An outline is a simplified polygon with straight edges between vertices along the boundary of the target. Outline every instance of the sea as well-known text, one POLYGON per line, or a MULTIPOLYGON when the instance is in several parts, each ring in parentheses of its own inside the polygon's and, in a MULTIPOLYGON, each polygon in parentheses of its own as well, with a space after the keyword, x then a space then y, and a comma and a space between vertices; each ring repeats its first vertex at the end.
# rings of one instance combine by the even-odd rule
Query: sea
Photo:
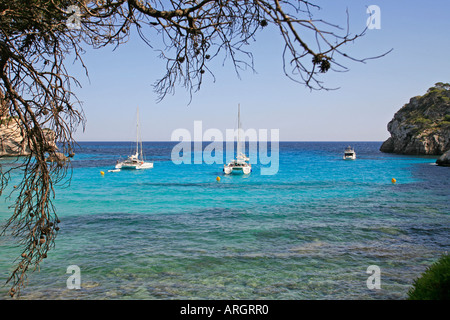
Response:
MULTIPOLYGON (((262 164, 255 163, 250 175, 223 175, 221 163, 175 164, 171 155, 177 142, 143 142, 145 158, 154 163, 153 169, 112 172, 117 160, 131 154, 133 142, 80 142, 66 180, 55 188, 54 206, 61 223, 54 247, 35 272, 29 273, 27 285, 21 292, 20 299, 84 299, 89 300, 112 299, 197 299, 354 300, 405 299, 413 283, 429 266, 450 249, 450 168, 435 166, 436 157, 386 154, 379 151, 381 142, 280 142, 278 171, 273 175, 261 174, 262 164), (341 159, 348 144, 355 148, 357 159, 348 161, 341 159), (79 289, 71 287, 74 267, 78 269, 79 289), (374 275, 379 285, 374 287, 374 275)), ((0 299, 9 299, 7 280, 22 251, 18 242, 7 233, 0 237, 0 299)), ((15 193, 8 197, 14 181, 20 178, 20 171, 12 174, 10 185, 0 198, 0 225, 4 224, 13 211, 9 207, 13 202, 15 193)), ((9 160, 2 159, 4 167, 9 160)))

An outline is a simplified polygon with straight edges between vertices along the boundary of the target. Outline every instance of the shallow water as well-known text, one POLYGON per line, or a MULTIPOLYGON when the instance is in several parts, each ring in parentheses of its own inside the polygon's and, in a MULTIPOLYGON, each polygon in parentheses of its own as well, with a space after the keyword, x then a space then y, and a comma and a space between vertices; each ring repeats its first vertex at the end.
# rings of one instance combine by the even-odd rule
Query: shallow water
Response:
MULTIPOLYGON (((289 142, 281 143, 279 173, 271 176, 262 176, 257 164, 250 176, 223 176, 220 164, 174 165, 169 157, 174 143, 144 143, 146 157, 154 162, 154 168, 143 171, 123 171, 109 174, 118 156, 129 154, 131 143, 92 143, 82 143, 73 161, 73 172, 70 186, 57 188, 55 204, 62 223, 55 247, 41 266, 41 270, 30 275, 28 286, 22 292, 22 299, 403 299, 415 278, 450 247, 450 169, 434 166, 436 157, 401 156, 379 153, 379 142, 353 142, 358 160, 342 161, 342 152, 348 143, 336 142, 325 143, 289 142), (71 264, 81 268, 82 290, 66 289, 66 269, 71 264), (381 290, 371 290, 366 287, 367 269, 372 264, 381 268, 381 290)), ((12 262, 21 252, 8 237, 0 237, 0 283, 4 283, 12 269, 12 262)), ((7 207, 11 203, 2 196, 0 207, 0 222, 4 222, 11 212, 7 207)), ((8 286, 0 286, 0 298, 7 298, 8 286)))

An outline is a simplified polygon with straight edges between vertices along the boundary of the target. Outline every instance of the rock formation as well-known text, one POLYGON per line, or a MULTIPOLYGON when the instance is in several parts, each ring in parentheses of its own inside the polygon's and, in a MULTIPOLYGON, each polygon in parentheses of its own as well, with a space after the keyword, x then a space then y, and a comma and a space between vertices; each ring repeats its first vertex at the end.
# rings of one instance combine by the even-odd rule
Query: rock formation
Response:
POLYGON ((14 121, 7 119, 2 119, 0 126, 0 156, 25 156, 31 153, 30 149, 22 131, 19 125, 14 121))
POLYGON ((422 155, 440 155, 450 149, 450 84, 438 83, 434 87, 430 88, 425 95, 411 98, 409 102, 400 109, 389 123, 387 127, 391 135, 382 145, 380 149, 383 152, 392 153, 422 155))
POLYGON ((441 166, 450 166, 450 150, 446 152, 443 155, 437 159, 436 163, 441 166))
MULTIPOLYGON (((31 154, 31 150, 26 137, 25 132, 21 128, 17 122, 12 118, 2 118, 0 124, 0 157, 9 156, 26 156, 31 154)), ((52 130, 48 129, 44 129, 44 132, 48 150, 58 150, 55 142, 55 134, 52 130)))

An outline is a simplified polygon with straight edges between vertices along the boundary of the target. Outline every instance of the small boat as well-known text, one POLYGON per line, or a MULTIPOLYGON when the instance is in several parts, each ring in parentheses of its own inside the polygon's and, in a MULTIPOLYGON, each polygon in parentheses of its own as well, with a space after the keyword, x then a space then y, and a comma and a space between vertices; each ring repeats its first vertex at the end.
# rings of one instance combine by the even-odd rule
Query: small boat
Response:
POLYGON ((356 158, 356 154, 354 150, 354 149, 349 146, 345 149, 343 159, 346 160, 355 160, 356 158))
POLYGON ((238 105, 238 133, 236 159, 231 160, 229 163, 224 165, 223 172, 226 174, 248 174, 252 172, 251 164, 248 163, 249 159, 242 151, 241 133, 240 112, 240 105, 238 105))
POLYGON ((224 165, 223 172, 226 174, 247 174, 251 173, 252 169, 251 168, 251 164, 247 163, 244 159, 238 156, 236 159, 231 160, 228 164, 224 165))
POLYGON ((116 170, 110 172, 116 172, 122 169, 137 169, 135 170, 148 169, 153 168, 153 162, 145 162, 143 154, 142 142, 140 138, 139 123, 139 109, 137 109, 137 131, 136 146, 136 150, 135 154, 129 156, 126 160, 122 161, 117 161, 116 167, 115 165, 116 170))

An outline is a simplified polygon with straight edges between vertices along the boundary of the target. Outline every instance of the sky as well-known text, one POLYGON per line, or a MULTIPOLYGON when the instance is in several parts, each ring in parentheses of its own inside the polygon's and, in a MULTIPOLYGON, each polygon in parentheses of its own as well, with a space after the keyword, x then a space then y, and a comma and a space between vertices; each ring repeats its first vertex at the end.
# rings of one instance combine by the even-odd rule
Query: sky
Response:
POLYGON ((277 30, 266 28, 256 35, 256 41, 247 48, 253 53, 256 72, 246 71, 238 78, 230 62, 210 62, 216 79, 206 76, 200 91, 194 94, 191 102, 189 95, 183 87, 177 87, 175 93, 159 103, 151 85, 164 74, 164 61, 158 58, 158 53, 147 45, 138 37, 132 37, 129 42, 117 48, 87 49, 83 59, 89 71, 89 78, 85 75, 79 63, 70 64, 69 69, 78 79, 83 86, 74 90, 81 101, 86 118, 86 128, 79 127, 75 135, 76 141, 131 141, 135 139, 136 108, 139 106, 141 134, 143 141, 170 141, 173 131, 182 127, 193 133, 194 121, 202 121, 203 129, 216 128, 223 132, 236 127, 237 107, 240 103, 243 129, 279 129, 280 141, 382 141, 388 138, 387 124, 398 109, 408 102, 411 97, 424 94, 435 82, 450 82, 450 38, 448 34, 450 30, 450 1, 382 0, 365 1, 361 0, 313 0, 322 7, 314 16, 346 27, 346 9, 350 18, 350 29, 353 34, 361 32, 365 27, 369 16, 366 11, 369 5, 378 5, 381 14, 380 29, 367 30, 366 35, 347 45, 344 49, 352 56, 362 58, 377 56, 393 49, 391 53, 381 58, 361 63, 348 60, 344 62, 350 71, 343 73, 328 72, 321 79, 327 87, 340 87, 332 91, 313 91, 287 78, 282 71, 282 38, 277 30))

